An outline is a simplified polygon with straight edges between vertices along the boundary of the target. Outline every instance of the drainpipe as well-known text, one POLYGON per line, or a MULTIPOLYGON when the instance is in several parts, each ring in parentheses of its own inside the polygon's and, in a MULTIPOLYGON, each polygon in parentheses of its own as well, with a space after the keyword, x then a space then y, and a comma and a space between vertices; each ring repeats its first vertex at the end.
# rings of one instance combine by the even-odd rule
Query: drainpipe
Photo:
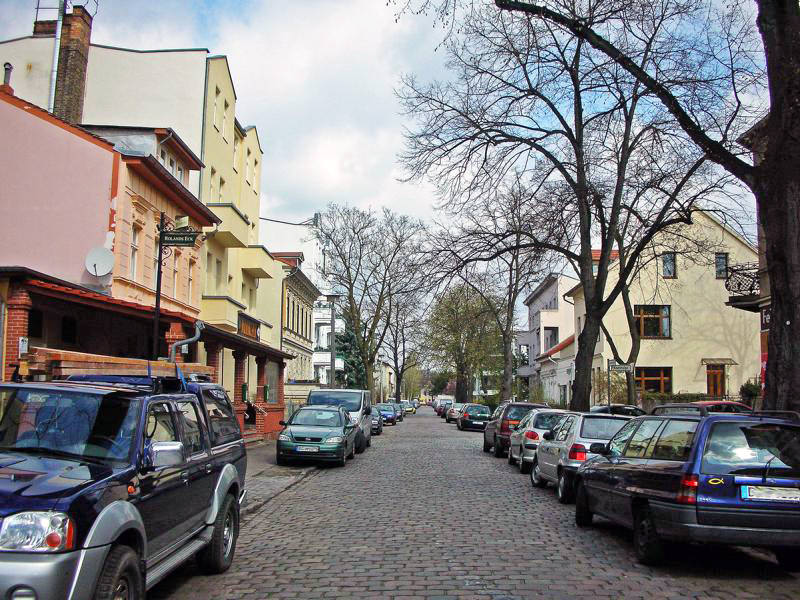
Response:
POLYGON ((48 112, 53 113, 59 59, 60 55, 60 44, 62 32, 62 26, 65 9, 64 0, 59 0, 58 5, 58 14, 54 45, 52 63, 50 85, 48 104, 48 112))
POLYGON ((176 355, 177 349, 182 346, 185 346, 198 341, 205 326, 204 322, 197 320, 195 323, 195 333, 193 337, 176 342, 170 347, 169 356, 169 362, 174 363, 176 355))

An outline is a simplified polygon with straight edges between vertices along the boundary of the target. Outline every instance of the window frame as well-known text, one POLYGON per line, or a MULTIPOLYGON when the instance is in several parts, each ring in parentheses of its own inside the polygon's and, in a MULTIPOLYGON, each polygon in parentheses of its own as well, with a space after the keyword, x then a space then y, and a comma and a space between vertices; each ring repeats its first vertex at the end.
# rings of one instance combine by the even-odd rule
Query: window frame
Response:
POLYGON ((678 279, 677 260, 677 256, 676 252, 672 251, 662 253, 662 278, 667 279, 678 279), (667 257, 671 257, 672 261, 672 274, 667 276, 666 272, 665 263, 667 257))
POLYGON ((640 338, 643 339, 672 339, 672 318, 671 305, 658 305, 636 304, 634 306, 633 317, 637 324, 640 338), (645 335, 645 325, 647 319, 653 319, 657 320, 660 335, 645 335), (664 319, 667 318, 668 328, 668 334, 664 336, 664 319), (650 314, 645 312, 645 309, 657 309, 659 314, 650 314), (662 312, 666 309, 666 317, 662 312))
MULTIPOLYGON (((178 441, 183 444, 182 430, 179 425, 176 415, 176 409, 172 401, 164 398, 154 397, 147 402, 145 409, 145 415, 141 438, 140 450, 143 452, 145 448, 145 444, 148 439, 152 439, 147 437, 147 427, 150 413, 154 406, 159 405, 166 406, 171 420, 173 429, 178 439, 172 441, 178 441)), ((185 445, 184 445, 182 466, 187 462, 187 455, 185 445)))
POLYGON ((640 421, 639 425, 629 439, 620 457, 634 459, 649 459, 655 445, 652 441, 659 439, 665 423, 670 419, 654 417, 652 418, 645 418, 640 421), (644 448, 643 453, 639 456, 632 456, 628 455, 633 438, 638 434, 647 423, 656 423, 656 427, 652 432, 644 448))
POLYGON ((637 389, 643 393, 672 393, 674 375, 672 366, 636 366, 634 372, 634 381, 637 389), (657 380, 660 382, 659 391, 647 390, 645 387, 645 381, 650 380, 657 380), (651 376, 639 375, 640 369, 642 372, 646 369, 660 369, 661 373, 658 378, 651 376), (664 377, 664 372, 669 370, 669 377, 664 377), (669 382, 668 390, 664 384, 665 380, 669 382))
POLYGON ((139 251, 139 236, 142 230, 138 227, 132 226, 131 240, 130 247, 131 251, 129 259, 129 278, 133 281, 137 283, 139 251))
POLYGON ((658 433, 658 438, 652 446, 649 453, 648 459, 655 460, 677 462, 684 462, 688 461, 695 441, 698 429, 701 421, 692 419, 667 418, 665 424, 658 433), (684 460, 680 460, 673 458, 663 458, 655 455, 655 450, 658 446, 662 437, 667 429, 673 422, 686 423, 694 423, 694 430, 688 446, 689 450, 687 456, 684 460))
POLYGON ((205 414, 199 406, 197 401, 191 399, 175 400, 175 415, 180 423, 181 435, 185 451, 189 458, 194 458, 200 456, 207 455, 210 448, 207 432, 208 428, 205 422, 205 414), (187 433, 184 427, 185 418, 181 406, 183 404, 192 406, 200 428, 200 434, 202 449, 198 451, 190 453, 187 443, 187 433))
POLYGON ((715 278, 719 280, 726 280, 727 278, 728 270, 730 262, 729 252, 716 252, 714 258, 715 274, 715 278), (718 261, 720 257, 724 257, 725 264, 724 265, 724 272, 720 276, 718 261))

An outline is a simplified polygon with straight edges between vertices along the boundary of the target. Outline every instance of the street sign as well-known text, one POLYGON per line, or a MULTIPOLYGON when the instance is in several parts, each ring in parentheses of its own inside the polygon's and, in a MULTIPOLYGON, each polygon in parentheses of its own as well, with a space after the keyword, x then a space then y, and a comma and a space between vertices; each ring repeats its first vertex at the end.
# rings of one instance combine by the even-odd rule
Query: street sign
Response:
POLYGON ((190 247, 195 245, 196 238, 202 232, 189 231, 167 230, 161 232, 161 241, 164 246, 173 246, 190 247))
POLYGON ((609 371, 614 372, 625 372, 623 373, 633 372, 633 364, 609 364, 609 371))

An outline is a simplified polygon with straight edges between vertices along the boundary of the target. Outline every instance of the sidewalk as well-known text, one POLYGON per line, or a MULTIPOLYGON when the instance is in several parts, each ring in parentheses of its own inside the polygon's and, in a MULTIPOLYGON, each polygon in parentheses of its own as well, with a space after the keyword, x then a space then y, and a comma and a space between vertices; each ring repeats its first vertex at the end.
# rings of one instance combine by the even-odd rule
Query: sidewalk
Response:
POLYGON ((247 496, 241 511, 243 518, 259 510, 274 497, 316 471, 315 467, 311 465, 300 464, 291 466, 277 466, 276 461, 276 443, 272 441, 247 447, 247 459, 248 459, 246 480, 247 496))

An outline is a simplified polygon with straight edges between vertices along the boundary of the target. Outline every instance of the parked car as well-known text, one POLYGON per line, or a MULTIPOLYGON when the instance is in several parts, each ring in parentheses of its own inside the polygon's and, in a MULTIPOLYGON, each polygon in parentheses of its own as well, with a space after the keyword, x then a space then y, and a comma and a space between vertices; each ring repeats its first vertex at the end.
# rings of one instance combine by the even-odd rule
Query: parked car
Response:
POLYGON ((443 402, 442 402, 439 409, 437 413, 440 418, 446 418, 446 414, 453 402, 452 402, 448 400, 443 402))
POLYGON ((729 401, 698 401, 689 403, 672 403, 655 406, 651 411, 652 415, 661 414, 692 414, 715 413, 732 413, 736 414, 753 412, 753 409, 746 405, 741 403, 729 401))
POLYGON ((590 412, 592 413, 609 414, 615 414, 634 417, 646 414, 646 411, 638 406, 622 404, 613 404, 609 405, 598 405, 591 407, 590 412))
POLYGON ((417 410, 421 405, 420 400, 416 398, 415 398, 411 401, 413 405, 417 410))
POLYGON ((567 411, 560 409, 551 409, 537 408, 530 411, 517 426, 513 427, 509 438, 510 442, 508 457, 509 464, 518 464, 520 472, 524 474, 529 474, 536 455, 536 450, 545 432, 551 430, 555 424, 567 411))
POLYGON ((409 413, 413 414, 416 413, 416 408, 408 401, 402 401, 401 404, 405 413, 409 413))
POLYGON ((383 418, 381 413, 378 409, 373 409, 371 416, 372 424, 371 429, 372 429, 371 433, 374 435, 378 435, 382 434, 383 428, 383 418))
POLYGON ((398 421, 402 422, 404 419, 405 415, 405 411, 403 406, 399 403, 392 403, 393 407, 394 406, 398 421))
POLYGON ((773 551, 780 565, 789 570, 800 570, 800 427, 797 414, 765 411, 748 414, 715 414, 704 411, 699 414, 673 414, 639 417, 629 422, 607 443, 597 443, 589 449, 599 457, 586 462, 576 473, 576 524, 582 527, 590 525, 594 514, 599 514, 633 530, 634 546, 638 561, 647 564, 657 563, 664 557, 665 542, 694 542, 765 547, 773 551))
POLYGON ((491 416, 491 412, 488 406, 479 404, 465 404, 457 417, 457 426, 459 430, 470 429, 483 429, 491 416))
POLYGON ((387 403, 380 403, 375 406, 375 412, 379 412, 382 417, 384 424, 396 425, 398 421, 397 411, 393 404, 387 403))
POLYGON ((484 452, 490 452, 493 448, 495 457, 502 457, 509 446, 509 440, 512 426, 519 424, 520 420, 533 408, 547 408, 547 405, 530 403, 510 402, 498 406, 485 426, 483 448, 484 452))
POLYGON ((465 405, 464 403, 454 403, 449 406, 446 412, 445 417, 446 422, 448 423, 456 421, 461 410, 465 405))
POLYGON ((364 390, 316 389, 309 392, 307 405, 316 406, 330 405, 343 407, 348 411, 351 420, 357 424, 356 437, 356 452, 361 453, 371 445, 371 392, 364 390))
POLYGON ((104 590, 125 590, 126 598, 143 599, 147 590, 195 554, 202 571, 221 574, 233 561, 239 530, 239 511, 245 496, 246 452, 234 410, 223 389, 211 384, 199 389, 199 396, 188 391, 184 382, 174 379, 142 378, 143 384, 110 382, 68 382, 0 384, 0 437, 2 441, 0 494, 0 598, 95 598, 104 590))
POLYGON ((558 421, 552 430, 545 432, 536 450, 530 474, 532 485, 543 488, 547 482, 555 483, 558 502, 569 503, 574 499, 574 475, 580 465, 593 455, 590 449, 591 445, 598 442, 604 443, 609 440, 626 424, 630 417, 618 415, 583 413, 566 413, 558 421))
POLYGON ((283 421, 279 422, 284 428, 279 435, 277 443, 277 463, 284 464, 291 459, 302 459, 323 462, 332 462, 340 466, 345 466, 346 459, 354 457, 356 451, 358 434, 358 424, 352 420, 346 408, 342 406, 326 406, 312 405, 302 407, 295 411, 288 422, 283 421))

